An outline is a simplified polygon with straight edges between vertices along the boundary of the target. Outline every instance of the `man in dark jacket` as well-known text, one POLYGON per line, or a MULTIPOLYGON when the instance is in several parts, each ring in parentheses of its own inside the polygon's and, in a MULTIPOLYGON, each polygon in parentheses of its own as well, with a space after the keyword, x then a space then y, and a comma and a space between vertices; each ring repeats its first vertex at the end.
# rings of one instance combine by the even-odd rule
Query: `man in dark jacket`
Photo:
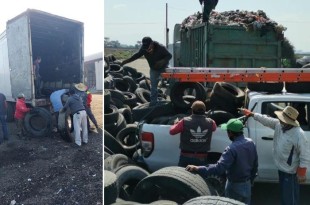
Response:
POLYGON ((199 1, 202 6, 202 4, 204 5, 203 8, 203 22, 208 22, 210 14, 213 9, 215 9, 216 6, 218 2, 218 0, 199 0, 199 1))
POLYGON ((87 116, 83 102, 81 98, 76 94, 75 93, 75 89, 70 89, 69 94, 71 95, 70 96, 67 101, 63 108, 59 112, 63 112, 70 108, 71 113, 73 116, 74 133, 75 139, 75 144, 79 146, 81 146, 83 141, 84 144, 87 144, 88 142, 87 119, 87 116), (82 142, 81 140, 80 131, 82 128, 82 142))
POLYGON ((211 164, 208 166, 200 166, 188 165, 185 169, 192 172, 196 171, 204 177, 211 175, 218 175, 220 176, 226 173, 227 179, 225 190, 225 196, 242 202, 250 205, 251 199, 251 184, 255 179, 258 167, 258 159, 256 147, 253 141, 249 138, 244 137, 243 132, 243 125, 241 121, 237 119, 230 119, 226 124, 222 124, 221 129, 227 130, 227 134, 229 138, 232 142, 225 150, 216 164, 211 164))
POLYGON ((144 37, 142 40, 142 46, 138 52, 128 59, 124 60, 121 64, 121 66, 136 60, 137 59, 143 56, 145 57, 148 62, 150 69, 151 92, 151 99, 150 106, 156 105, 157 101, 158 93, 157 87, 160 79, 160 74, 165 71, 165 68, 168 67, 169 61, 172 57, 172 56, 166 48, 162 45, 155 41, 154 41, 149 37, 144 37))
POLYGON ((180 147, 181 151, 178 166, 185 167, 190 164, 195 165, 204 165, 208 164, 207 158, 208 152, 210 149, 211 140, 212 136, 212 132, 216 130, 216 123, 211 119, 206 117, 205 114, 206 109, 205 104, 201 101, 195 101, 192 105, 192 115, 184 118, 178 122, 170 128, 170 134, 173 135, 181 132, 180 139, 180 147))

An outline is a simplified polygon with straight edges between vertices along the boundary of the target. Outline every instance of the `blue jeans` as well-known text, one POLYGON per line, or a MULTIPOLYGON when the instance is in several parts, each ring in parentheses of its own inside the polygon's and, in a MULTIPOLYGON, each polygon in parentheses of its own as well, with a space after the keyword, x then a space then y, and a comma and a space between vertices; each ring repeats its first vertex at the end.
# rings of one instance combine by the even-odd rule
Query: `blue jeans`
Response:
MULTIPOLYGON (((6 121, 6 115, 0 115, 0 121, 2 129, 3 137, 4 140, 8 140, 8 129, 6 121)), ((1 143, 1 138, 0 141, 1 143)))
POLYGON ((299 186, 296 174, 290 174, 283 172, 279 170, 278 172, 279 178, 280 187, 281 193, 281 204, 284 205, 298 205, 299 203, 299 186))
POLYGON ((234 183, 227 180, 225 188, 225 197, 227 197, 232 199, 237 200, 244 203, 249 205, 251 202, 251 181, 249 180, 246 182, 234 183))
POLYGON ((161 74, 164 70, 161 69, 159 70, 150 69, 150 76, 151 86, 151 90, 150 103, 151 105, 155 105, 157 103, 158 93, 158 84, 160 80, 161 74))

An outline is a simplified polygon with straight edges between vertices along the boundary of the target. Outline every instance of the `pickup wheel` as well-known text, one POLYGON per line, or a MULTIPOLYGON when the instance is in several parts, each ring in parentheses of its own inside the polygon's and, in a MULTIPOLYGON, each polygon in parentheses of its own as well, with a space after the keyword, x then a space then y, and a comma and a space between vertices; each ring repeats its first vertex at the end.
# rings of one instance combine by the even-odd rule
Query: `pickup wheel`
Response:
POLYGON ((174 201, 180 204, 182 204, 192 198, 200 196, 212 195, 216 195, 216 191, 212 187, 206 183, 202 177, 195 173, 188 172, 182 167, 171 166, 173 167, 166 167, 154 172, 150 175, 141 180, 137 185, 134 191, 133 195, 133 199, 138 202, 143 203, 150 203, 157 200, 161 199, 174 201))
POLYGON ((117 177, 114 173, 110 172, 112 171, 104 170, 104 193, 105 195, 104 200, 104 204, 111 204, 115 202, 117 198, 118 194, 117 185, 117 177))
POLYGON ((25 115, 24 123, 26 131, 29 133, 33 136, 38 137, 42 137, 47 136, 51 133, 52 129, 52 117, 51 113, 44 108, 39 107, 35 107, 29 112, 25 115))
POLYGON ((240 202, 239 201, 224 197, 218 196, 202 196, 198 197, 191 199, 183 204, 184 205, 218 205, 218 204, 225 205, 245 205, 244 203, 240 202))
POLYGON ((131 165, 124 165, 126 166, 119 167, 115 172, 116 175, 118 180, 119 198, 126 200, 131 200, 133 192, 136 186, 141 180, 150 175, 151 174, 139 166, 131 165))
POLYGON ((67 142, 74 142, 74 137, 71 135, 71 131, 70 133, 73 123, 73 121, 72 121, 69 113, 67 112, 59 112, 58 121, 58 131, 63 140, 67 142))

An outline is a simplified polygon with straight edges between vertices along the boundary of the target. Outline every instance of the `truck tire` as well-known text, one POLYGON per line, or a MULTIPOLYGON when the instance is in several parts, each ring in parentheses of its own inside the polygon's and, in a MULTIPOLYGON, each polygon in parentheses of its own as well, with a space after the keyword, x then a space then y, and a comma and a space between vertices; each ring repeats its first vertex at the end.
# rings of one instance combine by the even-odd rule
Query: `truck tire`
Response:
POLYGON ((132 77, 128 76, 124 76, 123 78, 124 82, 126 82, 128 86, 127 92, 128 91, 134 93, 134 92, 138 87, 138 86, 132 77))
POLYGON ((58 121, 58 131, 62 139, 67 142, 74 142, 75 140, 73 134, 70 133, 73 122, 71 120, 70 114, 67 112, 59 112, 58 121))
POLYGON ((301 82, 297 83, 287 83, 285 84, 286 90, 287 92, 296 93, 309 93, 310 82, 301 82))
POLYGON ((245 205, 245 204, 239 201, 234 200, 229 198, 218 196, 201 196, 189 200, 184 203, 183 205, 220 205, 245 205))
POLYGON ((113 121, 104 124, 105 131, 106 129, 112 136, 116 137, 117 133, 122 129, 125 128, 127 124, 125 119, 123 115, 119 113, 118 112, 118 117, 117 121, 111 122, 113 121))
POLYGON ((179 204, 173 201, 167 200, 157 200, 159 201, 155 201, 151 203, 149 204, 151 205, 177 205, 179 204))
POLYGON ((238 107, 240 107, 243 105, 245 98, 245 94, 243 90, 232 84, 225 82, 216 82, 212 90, 211 95, 215 95, 220 96, 225 102, 227 98, 228 102, 229 101, 233 100, 238 107))
POLYGON ((105 193, 104 200, 104 204, 111 204, 115 202, 117 198, 118 194, 117 177, 115 174, 107 170, 104 170, 104 195, 105 193))
POLYGON ((8 103, 7 112, 7 122, 12 122, 14 121, 14 117, 16 104, 12 102, 8 102, 7 105, 8 103))
POLYGON ((218 126, 224 123, 226 123, 231 119, 236 117, 232 114, 228 112, 220 110, 211 110, 213 111, 209 112, 207 116, 215 121, 218 126))
POLYGON ((127 154, 124 148, 123 147, 108 131, 104 130, 104 146, 108 149, 114 154, 123 154, 127 156, 127 154))
POLYGON ((173 114, 175 114, 174 108, 171 102, 169 101, 158 101, 158 104, 154 106, 149 106, 150 103, 146 103, 137 106, 132 109, 133 120, 135 121, 139 121, 144 120, 153 119, 157 117, 162 116, 173 114))
POLYGON ((146 79, 140 81, 139 83, 139 87, 142 88, 147 89, 145 90, 150 90, 151 88, 151 86, 150 79, 146 78, 146 79))
POLYGON ((205 89, 201 83, 183 82, 177 82, 172 85, 170 92, 170 98, 172 102, 177 108, 184 109, 188 109, 190 108, 192 103, 191 102, 194 101, 196 100, 205 101, 207 97, 205 89), (193 96, 195 98, 190 100, 192 101, 190 102, 188 102, 184 100, 183 96, 190 95, 190 94, 186 92, 189 90, 193 90, 192 95, 193 96))
POLYGON ((210 106, 211 110, 222 110, 230 113, 236 116, 238 115, 238 107, 241 107, 237 105, 235 99, 233 98, 227 97, 229 98, 222 98, 222 96, 213 94, 210 97, 210 106))
POLYGON ((283 89, 283 83, 281 82, 279 83, 247 83, 247 88, 251 91, 261 92, 274 93, 281 93, 283 89))
POLYGON ((137 97, 134 93, 130 92, 123 92, 123 93, 125 97, 124 105, 125 104, 126 104, 130 106, 131 107, 133 107, 137 105, 137 97))
POLYGON ((118 168, 115 172, 118 182, 119 198, 126 200, 131 200, 132 198, 133 191, 136 186, 141 180, 150 175, 150 173, 142 168, 138 166, 134 165, 126 165, 118 168))
POLYGON ((108 108, 109 108, 111 100, 111 94, 109 90, 105 89, 104 90, 104 110, 108 108))
POLYGON ((104 170, 109 170, 107 171, 115 172, 115 170, 124 165, 133 164, 135 163, 127 156, 123 154, 113 154, 104 159, 104 170))
POLYGON ((127 82, 123 80, 125 79, 122 78, 114 78, 115 89, 119 90, 120 91, 124 92, 129 90, 129 86, 127 82))
POLYGON ((186 171, 183 167, 171 166, 173 167, 166 167, 158 170, 154 172, 140 181, 137 185, 134 191, 133 196, 134 201, 141 203, 150 203, 157 200, 161 199, 174 201, 180 204, 182 204, 192 198, 200 196, 212 195, 216 194, 215 190, 205 182, 203 178, 197 174, 186 171))
POLYGON ((118 109, 119 110, 115 105, 110 104, 109 108, 105 109, 104 112, 104 122, 107 123, 107 124, 112 122, 116 122, 119 116, 118 112, 119 113, 118 109))
POLYGON ((138 88, 135 90, 135 94, 137 97, 137 101, 143 103, 151 102, 150 101, 151 92, 150 91, 143 88, 138 88))
POLYGON ((125 75, 130 76, 132 77, 137 75, 137 69, 129 66, 123 66, 123 70, 125 75))
POLYGON ((135 124, 127 124, 127 126, 121 130, 120 130, 116 136, 116 139, 121 143, 123 147, 126 151, 131 158, 136 149, 138 149, 140 145, 140 141, 137 135, 138 133, 138 126, 135 124))
POLYGON ((27 132, 36 137, 42 137, 47 136, 51 133, 52 129, 52 115, 44 108, 38 107, 34 107, 36 108, 32 108, 32 110, 25 115, 24 121, 24 125, 27 132))
POLYGON ((130 107, 128 108, 124 108, 126 107, 118 109, 118 113, 122 114, 124 117, 127 124, 129 124, 133 123, 132 113, 130 107))

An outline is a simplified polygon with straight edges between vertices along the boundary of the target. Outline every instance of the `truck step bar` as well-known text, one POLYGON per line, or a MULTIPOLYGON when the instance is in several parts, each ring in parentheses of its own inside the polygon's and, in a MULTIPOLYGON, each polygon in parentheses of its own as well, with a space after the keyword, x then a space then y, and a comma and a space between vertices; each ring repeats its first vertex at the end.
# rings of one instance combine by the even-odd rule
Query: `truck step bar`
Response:
POLYGON ((297 82, 310 82, 310 69, 294 68, 227 68, 187 67, 168 67, 165 72, 160 75, 166 79, 174 79, 180 82, 216 82, 220 81, 231 82, 297 82))

